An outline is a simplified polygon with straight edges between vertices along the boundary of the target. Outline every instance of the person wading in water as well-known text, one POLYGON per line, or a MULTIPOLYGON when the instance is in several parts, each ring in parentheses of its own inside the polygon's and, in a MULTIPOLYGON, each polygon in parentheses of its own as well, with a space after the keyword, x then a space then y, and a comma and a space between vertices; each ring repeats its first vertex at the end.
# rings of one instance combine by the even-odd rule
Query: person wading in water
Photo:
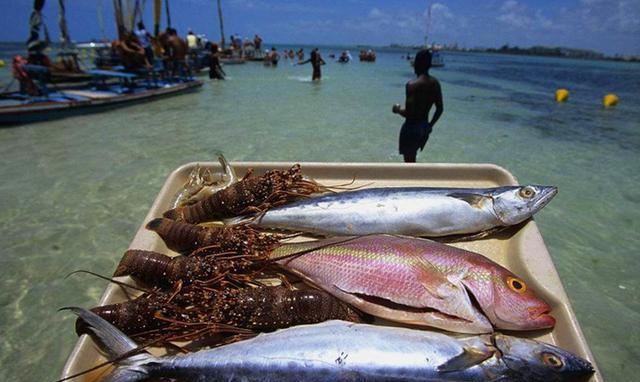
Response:
POLYGON ((393 105, 392 112, 406 118, 400 132, 399 143, 399 151, 404 157, 404 161, 408 163, 415 163, 418 149, 422 151, 435 124, 443 113, 443 104, 440 84, 437 79, 429 75, 429 70, 431 66, 431 53, 427 50, 422 50, 415 55, 414 71, 417 78, 406 83, 406 100, 404 109, 398 104, 393 105), (430 110, 435 103, 436 109, 431 121, 428 120, 430 110))
POLYGON ((311 53, 309 59, 305 61, 299 62, 298 65, 302 65, 311 62, 313 70, 312 75, 312 81, 319 81, 321 78, 321 65, 326 64, 319 53, 319 49, 315 48, 311 53))

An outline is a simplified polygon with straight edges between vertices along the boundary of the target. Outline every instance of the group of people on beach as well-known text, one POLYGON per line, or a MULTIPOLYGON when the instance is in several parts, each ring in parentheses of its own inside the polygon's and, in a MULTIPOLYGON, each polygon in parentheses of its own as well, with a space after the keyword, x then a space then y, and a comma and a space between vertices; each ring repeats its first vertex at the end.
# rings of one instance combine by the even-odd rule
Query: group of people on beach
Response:
MULTIPOLYGON (((399 152, 407 163, 416 162, 417 152, 423 150, 435 125, 443 112, 442 92, 439 81, 429 74, 432 56, 430 50, 422 50, 415 55, 414 66, 416 78, 406 83, 406 98, 404 107, 399 104, 393 105, 392 112, 401 116, 405 119, 399 134, 399 152), (430 110, 435 106, 435 112, 429 120, 430 110)), ((114 47, 120 52, 125 68, 150 67, 154 57, 151 35, 144 29, 144 25, 140 22, 135 33, 125 33, 121 39, 114 43, 114 47)), ((159 47, 166 66, 174 75, 188 69, 186 58, 189 50, 197 48, 197 41, 194 34, 190 31, 186 40, 180 38, 175 29, 169 28, 158 37, 159 47)), ((293 60, 297 57, 297 65, 312 64, 312 81, 318 81, 322 77, 321 66, 326 64, 322 57, 318 48, 313 49, 306 61, 304 49, 300 49, 296 52, 292 49, 285 49, 281 57, 274 46, 264 57, 265 64, 276 66, 280 58, 293 60)), ((225 74, 220 64, 220 51, 217 44, 210 44, 210 78, 224 79, 225 74)), ((258 52, 261 47, 262 39, 256 34, 253 41, 243 40, 236 36, 232 36, 231 50, 243 52, 249 45, 258 52)), ((345 50, 337 61, 348 62, 351 56, 345 50)), ((366 60, 370 54, 363 51, 359 55, 366 60)))
POLYGON ((192 48, 196 46, 198 40, 191 30, 186 39, 180 37, 176 29, 170 27, 156 37, 152 36, 146 29, 141 20, 134 31, 120 30, 120 38, 112 42, 111 49, 121 60, 126 71, 135 72, 146 70, 152 70, 155 66, 155 61, 158 57, 162 62, 164 70, 172 76, 185 76, 190 74, 190 69, 187 60, 187 56, 192 48))
MULTIPOLYGON (((141 20, 133 32, 123 30, 120 34, 120 38, 112 42, 112 54, 119 57, 126 71, 134 72, 154 70, 157 58, 162 64, 162 72, 173 77, 189 77, 192 71, 191 64, 197 62, 199 52, 205 50, 205 45, 200 37, 190 29, 185 38, 180 37, 176 29, 169 27, 155 37, 148 32, 141 20)), ((225 74, 220 64, 219 53, 219 48, 216 43, 208 44, 209 71, 210 78, 223 79, 225 74)))

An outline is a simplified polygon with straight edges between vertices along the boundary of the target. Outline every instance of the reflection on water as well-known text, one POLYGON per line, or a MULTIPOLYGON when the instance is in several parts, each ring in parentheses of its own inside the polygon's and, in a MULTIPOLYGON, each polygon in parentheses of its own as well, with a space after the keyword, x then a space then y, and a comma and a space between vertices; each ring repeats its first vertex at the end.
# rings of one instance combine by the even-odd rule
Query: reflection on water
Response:
MULTIPOLYGON (((215 153, 222 150, 229 160, 336 161, 402 161, 396 150, 401 119, 390 112, 392 104, 404 101, 404 84, 413 70, 400 53, 380 53, 376 64, 328 64, 323 67, 323 82, 310 85, 311 66, 280 65, 276 70, 254 63, 226 67, 228 81, 208 82, 199 92, 101 113, 0 130, 1 175, 0 190, 1 261, 0 322, 2 342, 0 380, 50 380, 56 376, 75 341, 72 316, 55 311, 64 305, 93 306, 100 296, 104 282, 83 274, 64 278, 72 270, 85 269, 109 275, 132 238, 169 172, 185 162, 215 160, 215 153)), ((492 162, 512 170, 520 181, 558 185, 561 193, 536 218, 586 335, 607 380, 623 380, 640 373, 638 348, 640 312, 637 251, 640 239, 639 193, 640 73, 637 65, 494 55, 445 54, 446 67, 432 71, 442 81, 446 110, 418 161, 428 162, 492 162), (616 109, 606 111, 600 106, 603 94, 614 91, 622 100, 616 109), (571 90, 569 103, 558 105, 553 100, 554 91, 562 86, 571 90)), ((0 68, 0 82, 6 83, 9 73, 0 68)))

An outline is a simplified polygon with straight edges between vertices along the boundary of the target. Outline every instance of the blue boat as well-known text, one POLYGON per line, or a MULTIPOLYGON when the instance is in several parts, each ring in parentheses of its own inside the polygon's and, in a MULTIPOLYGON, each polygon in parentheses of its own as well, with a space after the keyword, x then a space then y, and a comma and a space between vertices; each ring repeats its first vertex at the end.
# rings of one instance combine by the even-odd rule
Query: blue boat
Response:
MULTIPOLYGON (((90 70, 86 72, 93 78, 90 84, 74 87, 50 89, 44 80, 36 80, 39 95, 29 95, 24 92, 12 92, 0 94, 0 125, 14 125, 54 119, 93 112, 97 112, 158 98, 192 91, 202 86, 203 82, 187 77, 167 80, 159 79, 159 74, 151 72, 145 76, 141 76, 131 73, 103 70, 90 70)), ((25 69, 36 78, 45 76, 48 69, 34 65, 25 65, 25 69)))

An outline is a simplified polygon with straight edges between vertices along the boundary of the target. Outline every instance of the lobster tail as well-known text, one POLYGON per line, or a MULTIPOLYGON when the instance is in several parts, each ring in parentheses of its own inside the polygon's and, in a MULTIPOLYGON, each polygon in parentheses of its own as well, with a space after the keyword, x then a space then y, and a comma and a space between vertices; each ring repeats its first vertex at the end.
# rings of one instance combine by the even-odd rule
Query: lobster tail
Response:
MULTIPOLYGON (((94 307, 91 311, 122 331, 130 335, 159 328, 164 324, 162 321, 154 319, 154 313, 162 308, 161 305, 154 296, 150 295, 116 304, 94 307)), ((80 327, 83 331, 87 328, 79 323, 83 320, 79 318, 76 324, 76 331, 80 327)))
POLYGON ((182 253, 190 253, 195 249, 203 246, 210 245, 212 240, 211 235, 217 229, 209 228, 209 229, 195 225, 163 218, 156 218, 148 223, 146 228, 157 233, 163 240, 169 249, 182 253))
POLYGON ((175 258, 151 251, 139 250, 127 250, 124 255, 114 274, 114 277, 124 276, 128 275, 147 284, 157 286, 171 286, 173 282, 179 280, 182 275, 175 271, 177 263, 184 261, 180 256, 175 258))

